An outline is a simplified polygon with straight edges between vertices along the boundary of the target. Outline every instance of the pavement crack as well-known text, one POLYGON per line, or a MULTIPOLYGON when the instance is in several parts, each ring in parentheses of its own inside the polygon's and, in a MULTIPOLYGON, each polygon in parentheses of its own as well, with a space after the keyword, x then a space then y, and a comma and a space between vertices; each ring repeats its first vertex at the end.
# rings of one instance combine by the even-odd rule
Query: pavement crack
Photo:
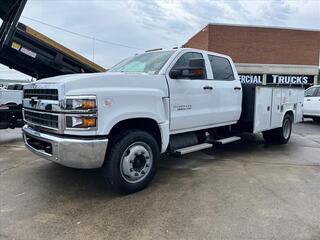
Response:
POLYGON ((0 171, 0 175, 2 175, 6 172, 19 167, 19 166, 24 165, 24 163, 20 163, 22 164, 15 165, 11 167, 4 169, 0 171))
MULTIPOLYGON (((26 162, 22 162, 24 163, 14 165, 10 167, 0 170, 0 175, 2 175, 8 171, 13 170, 11 169, 15 169, 19 167, 30 163, 26 162)), ((42 158, 36 158, 38 159, 33 159, 35 160, 31 161, 30 165, 31 164, 35 162, 43 160, 42 158)))

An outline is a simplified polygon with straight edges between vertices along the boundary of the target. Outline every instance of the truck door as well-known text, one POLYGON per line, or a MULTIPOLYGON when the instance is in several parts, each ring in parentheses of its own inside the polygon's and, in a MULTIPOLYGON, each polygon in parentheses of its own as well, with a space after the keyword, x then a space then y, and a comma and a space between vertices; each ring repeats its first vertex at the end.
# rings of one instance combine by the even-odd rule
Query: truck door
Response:
POLYGON ((318 90, 316 94, 315 101, 315 114, 319 116, 320 114, 320 87, 318 87, 318 90))
POLYGON ((306 115, 311 115, 311 116, 317 113, 317 109, 320 103, 320 101, 317 99, 320 99, 320 97, 317 97, 319 91, 317 87, 311 87, 305 91, 304 103, 303 114, 306 115))
MULTIPOLYGON (((213 83, 207 79, 207 73, 202 78, 198 79, 182 78, 172 79, 169 73, 167 76, 170 93, 170 109, 171 113, 170 120, 170 131, 176 132, 204 127, 211 124, 212 98, 211 96, 213 88, 213 83)), ((179 54, 176 61, 170 69, 172 71, 179 68, 188 67, 190 59, 199 58, 204 58, 203 53, 196 51, 188 52, 184 51, 179 54)), ((207 60, 205 65, 208 65, 207 60)))
POLYGON ((211 81, 213 82, 213 90, 211 95, 212 109, 212 117, 211 121, 215 124, 225 124, 238 121, 240 117, 241 113, 242 93, 242 89, 240 81, 236 77, 233 70, 230 62, 227 58, 219 56, 213 55, 208 55, 208 57, 213 76, 211 81))

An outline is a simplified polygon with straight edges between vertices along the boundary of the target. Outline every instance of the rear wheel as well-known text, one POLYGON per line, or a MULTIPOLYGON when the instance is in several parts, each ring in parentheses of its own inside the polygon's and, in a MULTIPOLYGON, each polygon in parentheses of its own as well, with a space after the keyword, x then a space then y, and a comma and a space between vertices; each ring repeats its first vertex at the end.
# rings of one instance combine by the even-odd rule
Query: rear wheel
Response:
POLYGON ((156 172, 156 167, 159 156, 159 147, 157 142, 153 136, 147 132, 139 130, 128 130, 122 132, 115 137, 108 147, 109 150, 103 168, 104 177, 114 190, 118 192, 127 194, 139 191, 145 188, 152 180, 156 172))
POLYGON ((269 131, 265 131, 261 134, 263 134, 264 141, 267 143, 274 143, 275 139, 274 138, 273 130, 267 130, 269 131))
POLYGON ((288 114, 287 113, 284 117, 282 127, 275 129, 270 130, 263 132, 263 135, 264 139, 267 143, 286 144, 289 140, 291 136, 292 128, 292 119, 290 115, 288 114))
POLYGON ((320 121, 320 117, 314 117, 313 120, 314 122, 319 123, 320 121))

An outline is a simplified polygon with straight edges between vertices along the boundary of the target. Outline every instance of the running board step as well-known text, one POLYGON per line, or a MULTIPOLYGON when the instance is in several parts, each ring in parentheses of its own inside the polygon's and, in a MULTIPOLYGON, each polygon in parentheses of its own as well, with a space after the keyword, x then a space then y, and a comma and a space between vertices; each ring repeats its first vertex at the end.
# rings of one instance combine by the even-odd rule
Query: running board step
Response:
POLYGON ((212 148, 213 146, 213 144, 205 143, 200 144, 196 145, 183 148, 175 150, 174 152, 177 154, 182 155, 193 152, 209 148, 212 148))
POLYGON ((223 138, 225 139, 221 139, 214 141, 217 143, 224 144, 222 145, 227 144, 233 142, 235 142, 241 140, 241 137, 235 136, 231 136, 233 137, 223 138))

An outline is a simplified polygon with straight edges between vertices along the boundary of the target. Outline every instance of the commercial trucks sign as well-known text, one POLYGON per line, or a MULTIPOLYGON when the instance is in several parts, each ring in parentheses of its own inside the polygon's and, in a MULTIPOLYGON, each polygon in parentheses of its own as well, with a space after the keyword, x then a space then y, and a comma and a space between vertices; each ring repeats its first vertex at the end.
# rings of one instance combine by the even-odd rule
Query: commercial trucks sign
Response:
POLYGON ((268 74, 267 77, 267 85, 271 84, 274 85, 312 85, 314 81, 314 76, 310 75, 284 75, 272 74, 268 74))
MULTIPOLYGON (((269 85, 282 85, 286 86, 290 85, 295 86, 309 85, 313 85, 314 81, 314 76, 312 75, 293 75, 273 74, 267 74, 266 77, 266 84, 269 85)), ((242 84, 247 84, 262 85, 263 83, 263 74, 239 74, 239 77, 242 84)))
POLYGON ((249 84, 262 85, 263 81, 262 83, 263 75, 261 74, 239 74, 239 77, 242 84, 249 84))

